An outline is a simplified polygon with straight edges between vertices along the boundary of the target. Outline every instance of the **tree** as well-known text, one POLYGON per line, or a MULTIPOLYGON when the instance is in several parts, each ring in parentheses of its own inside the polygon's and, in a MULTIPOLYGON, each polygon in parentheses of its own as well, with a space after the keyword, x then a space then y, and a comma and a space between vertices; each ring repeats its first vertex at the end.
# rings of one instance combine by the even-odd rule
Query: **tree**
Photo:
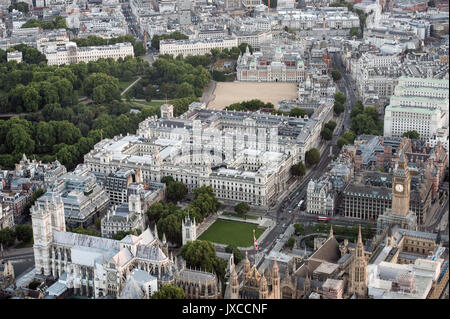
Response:
POLYGON ((337 101, 341 103, 342 104, 344 104, 346 100, 346 96, 341 92, 339 91, 335 93, 334 97, 335 101, 337 101))
POLYGON ((294 247, 295 243, 295 239, 294 237, 290 237, 287 242, 286 245, 288 248, 292 249, 294 247))
POLYGON ((326 128, 323 128, 320 134, 323 139, 326 140, 331 140, 333 134, 331 130, 325 127, 326 128))
POLYGON ((167 184, 166 185, 166 186, 173 182, 174 182, 174 180, 172 176, 163 176, 165 177, 161 178, 161 183, 167 184))
POLYGON ((83 234, 91 236, 101 237, 99 232, 94 229, 90 228, 84 229, 86 228, 81 227, 77 227, 77 228, 71 230, 71 232, 76 233, 83 234))
POLYGON ((20 11, 23 13, 27 14, 29 11, 29 7, 27 3, 23 2, 15 2, 17 3, 13 3, 8 7, 8 11, 11 12, 13 11, 13 9, 20 11))
POLYGON ((306 168, 303 162, 298 162, 300 163, 294 164, 291 168, 291 174, 295 176, 301 176, 301 177, 305 175, 306 173, 306 168))
POLYGON ((338 124, 334 121, 331 120, 325 124, 325 127, 332 131, 333 132, 337 125, 338 124))
POLYGON ((357 27, 352 27, 350 31, 350 35, 351 37, 356 36, 354 37, 359 37, 359 31, 357 27))
POLYGON ((419 139, 420 135, 417 131, 413 130, 409 131, 408 131, 402 134, 402 137, 406 137, 410 139, 419 139))
POLYGON ((310 167, 320 162, 320 153, 318 149, 314 148, 313 148, 311 149, 305 153, 305 161, 307 165, 308 166, 310 167))
POLYGON ((238 47, 241 52, 241 53, 245 53, 246 52, 246 48, 248 47, 251 54, 252 52, 252 55, 254 51, 251 45, 247 43, 243 42, 245 43, 241 43, 238 47))
POLYGON ((236 205, 235 205, 234 209, 237 214, 242 217, 245 217, 248 212, 250 209, 249 205, 245 202, 242 202, 236 205))
POLYGON ((181 219, 181 214, 177 214, 175 213, 162 218, 157 222, 157 224, 159 235, 165 234, 167 240, 178 245, 182 245, 182 235, 181 230, 182 226, 181 219))
POLYGON ((15 234, 17 239, 22 242, 24 243, 28 243, 32 240, 33 236, 33 234, 32 227, 28 225, 17 225, 15 229, 15 234))
POLYGON ((15 240, 15 233, 12 229, 8 228, 2 228, 4 229, 0 229, 0 244, 2 244, 4 246, 10 246, 14 244, 15 240))
POLYGON ((171 284, 166 284, 168 285, 164 285, 157 291, 152 295, 152 299, 184 299, 185 295, 185 294, 182 288, 175 286, 171 284))
POLYGON ((304 224, 300 223, 295 223, 294 225, 295 233, 298 235, 304 235, 305 231, 305 227, 304 224))
POLYGON ((175 182, 177 181, 170 183, 167 187, 167 196, 168 200, 176 202, 181 200, 187 195, 188 191, 186 186, 181 182, 175 182))
POLYGON ((332 70, 331 74, 334 81, 337 81, 341 79, 342 77, 342 76, 339 70, 335 69, 333 70, 332 70))
POLYGON ((289 116, 294 117, 303 117, 308 114, 304 109, 298 108, 294 108, 289 112, 289 116))
POLYGON ((234 254, 233 255, 234 264, 237 265, 243 258, 242 252, 234 245, 229 245, 225 248, 225 252, 230 253, 234 254))
POLYGON ((113 234, 113 239, 121 241, 119 240, 121 240, 125 237, 130 234, 133 235, 134 233, 135 232, 131 230, 129 231, 118 231, 114 236, 113 234))
POLYGON ((345 111, 345 106, 340 102, 339 101, 335 101, 334 104, 334 113, 339 116, 341 113, 345 111))
POLYGON ((188 242, 188 243, 181 248, 181 252, 180 254, 186 262, 188 267, 195 267, 195 268, 210 272, 214 272, 217 261, 216 250, 214 244, 208 241, 198 240, 188 242))

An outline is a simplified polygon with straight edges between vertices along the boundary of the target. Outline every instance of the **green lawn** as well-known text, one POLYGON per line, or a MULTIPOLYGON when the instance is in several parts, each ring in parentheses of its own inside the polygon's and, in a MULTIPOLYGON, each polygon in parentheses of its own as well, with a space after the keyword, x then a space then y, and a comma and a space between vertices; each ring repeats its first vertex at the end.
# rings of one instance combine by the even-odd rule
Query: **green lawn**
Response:
POLYGON ((134 108, 135 107, 140 109, 145 108, 160 107, 161 105, 165 103, 165 101, 157 101, 159 100, 149 102, 145 101, 140 101, 132 100, 131 102, 134 108))
POLYGON ((253 245, 253 229, 255 229, 255 235, 257 239, 264 231, 266 229, 255 224, 234 221, 222 220, 218 219, 197 239, 202 240, 206 240, 217 243, 227 245, 231 244, 235 245, 239 247, 247 247, 253 245))
MULTIPOLYGON (((234 217, 239 218, 243 218, 236 213, 230 212, 225 212, 221 215, 226 216, 234 217)), ((252 219, 255 220, 259 218, 258 216, 248 215, 246 215, 247 220, 248 219, 252 219)))
POLYGON ((121 92, 124 90, 138 78, 136 75, 134 78, 129 81, 119 81, 119 88, 121 92))

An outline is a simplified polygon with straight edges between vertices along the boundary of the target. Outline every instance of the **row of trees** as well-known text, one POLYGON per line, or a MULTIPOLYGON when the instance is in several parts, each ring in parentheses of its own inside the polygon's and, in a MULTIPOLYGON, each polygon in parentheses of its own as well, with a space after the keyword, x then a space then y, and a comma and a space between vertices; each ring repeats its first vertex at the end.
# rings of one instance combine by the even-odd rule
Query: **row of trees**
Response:
POLYGON ((146 48, 142 42, 136 40, 136 38, 131 35, 126 35, 120 36, 113 38, 108 39, 95 35, 91 35, 86 38, 75 38, 71 40, 76 43, 78 47, 93 46, 111 45, 113 44, 129 42, 133 45, 134 52, 135 56, 141 56, 146 54, 146 48))
POLYGON ((258 99, 252 99, 252 100, 235 103, 234 103, 230 105, 225 108, 226 110, 241 111, 257 111, 261 109, 274 109, 274 105, 270 102, 266 103, 258 99))
POLYGON ((341 92, 339 91, 335 93, 334 98, 334 113, 339 116, 341 113, 345 111, 345 107, 344 104, 346 100, 346 96, 341 92))
POLYGON ((48 21, 44 21, 36 19, 30 19, 21 26, 21 28, 30 28, 37 27, 48 30, 59 29, 68 29, 65 18, 61 17, 63 16, 59 16, 54 19, 55 20, 48 21))
POLYGON ((156 34, 152 37, 151 41, 151 45, 154 49, 159 50, 160 48, 160 41, 163 40, 171 39, 178 40, 188 39, 189 37, 182 33, 178 31, 174 31, 173 33, 167 34, 156 34))
POLYGON ((323 139, 326 140, 331 140, 332 138, 333 132, 337 125, 338 124, 334 121, 330 120, 330 121, 326 123, 322 130, 320 134, 323 139))
POLYGON ((16 225, 15 228, 6 228, 0 229, 0 242, 4 247, 8 247, 13 245, 16 241, 16 239, 22 243, 26 244, 31 243, 33 238, 33 234, 32 227, 28 225, 16 225))

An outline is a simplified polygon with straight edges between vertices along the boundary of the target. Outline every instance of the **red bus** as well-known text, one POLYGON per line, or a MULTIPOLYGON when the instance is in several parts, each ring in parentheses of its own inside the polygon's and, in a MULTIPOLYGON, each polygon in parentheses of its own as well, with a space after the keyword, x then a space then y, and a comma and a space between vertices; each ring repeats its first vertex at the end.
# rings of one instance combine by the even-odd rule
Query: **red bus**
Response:
POLYGON ((330 218, 329 220, 329 217, 326 217, 318 216, 317 219, 318 222, 322 222, 326 223, 329 222, 330 218))

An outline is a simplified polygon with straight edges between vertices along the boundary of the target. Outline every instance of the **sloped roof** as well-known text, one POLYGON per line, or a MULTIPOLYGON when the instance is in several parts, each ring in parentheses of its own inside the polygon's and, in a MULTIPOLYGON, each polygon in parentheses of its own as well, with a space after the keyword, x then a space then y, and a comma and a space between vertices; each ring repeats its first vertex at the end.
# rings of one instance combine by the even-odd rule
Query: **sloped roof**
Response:
POLYGON ((133 277, 129 277, 119 297, 119 299, 143 299, 145 295, 138 283, 135 281, 133 277))
POLYGON ((116 254, 113 258, 113 259, 118 266, 122 266, 129 262, 133 257, 131 253, 128 248, 124 248, 116 254))
POLYGON ((116 240, 106 238, 91 236, 88 235, 69 232, 57 231, 53 231, 54 243, 59 244, 65 246, 77 246, 88 247, 106 250, 112 250, 110 249, 120 250, 120 242, 116 240))
POLYGON ((167 259, 167 257, 159 247, 151 245, 143 245, 139 244, 137 247, 136 256, 138 258, 150 260, 155 261, 162 261, 166 259, 167 259))

